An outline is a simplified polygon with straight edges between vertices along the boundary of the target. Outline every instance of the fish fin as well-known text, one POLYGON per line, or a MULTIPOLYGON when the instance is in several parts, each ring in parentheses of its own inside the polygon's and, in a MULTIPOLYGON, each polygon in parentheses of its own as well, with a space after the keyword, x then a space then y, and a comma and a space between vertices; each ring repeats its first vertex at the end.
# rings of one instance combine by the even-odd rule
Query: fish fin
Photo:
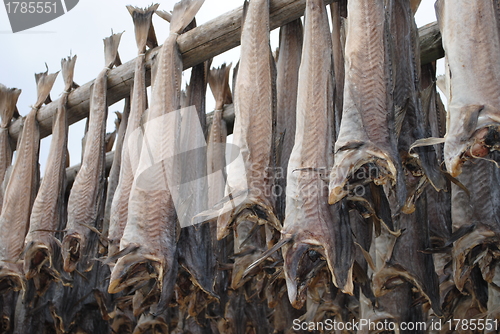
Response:
POLYGON ((410 147, 409 150, 409 154, 415 148, 427 146, 430 146, 443 143, 445 142, 445 139, 444 138, 440 138, 430 137, 428 138, 424 138, 416 140, 410 147))
POLYGON ((59 72, 59 71, 49 74, 48 71, 44 72, 35 74, 35 78, 37 85, 37 101, 33 108, 37 109, 40 108, 49 95, 55 81, 59 72))
POLYGON ((172 19, 172 14, 173 13, 162 10, 157 10, 156 13, 158 16, 170 23, 172 19))
POLYGON ((243 278, 248 275, 251 271, 262 263, 270 256, 279 250, 283 246, 291 241, 293 241, 293 236, 289 237, 283 238, 281 240, 272 247, 260 255, 260 257, 248 266, 246 270, 243 273, 243 278))
POLYGON ((130 244, 125 247, 125 248, 120 250, 120 251, 113 255, 106 258, 103 262, 103 264, 107 264, 115 262, 118 259, 128 254, 132 253, 136 251, 140 248, 140 246, 135 244, 130 244))
POLYGON ((0 116, 1 120, 0 127, 7 128, 12 118, 13 118, 19 96, 22 93, 21 89, 13 88, 8 88, 2 84, 0 84, 0 116))
POLYGON ((374 272, 376 271, 376 267, 374 262, 369 252, 366 251, 359 243, 355 242, 353 243, 357 246, 358 246, 361 251, 363 256, 365 259, 367 263, 374 272))
POLYGON ((64 89, 67 93, 68 92, 70 91, 72 87, 74 82, 73 81, 74 69, 77 57, 75 54, 75 56, 61 59, 61 63, 62 75, 65 86, 64 85, 64 89))
POLYGON ((118 53, 118 49, 121 37, 123 33, 122 31, 121 33, 113 34, 111 36, 104 39, 105 61, 105 68, 106 66, 109 70, 110 69, 115 65, 120 64, 118 53))
POLYGON ((179 34, 189 25, 204 2, 204 0, 182 0, 175 4, 170 24, 170 32, 179 34))
POLYGON ((135 31, 135 36, 138 50, 139 54, 145 53, 147 44, 150 38, 156 41, 156 37, 153 29, 152 33, 153 35, 149 37, 151 31, 152 23, 152 17, 154 13, 157 9, 160 4, 155 4, 143 9, 129 5, 128 4, 127 8, 133 19, 135 31))
POLYGON ((445 177, 451 182, 453 183, 463 190, 469 197, 471 196, 470 192, 464 184, 460 182, 457 178, 453 177, 452 175, 447 172, 444 172, 445 177))

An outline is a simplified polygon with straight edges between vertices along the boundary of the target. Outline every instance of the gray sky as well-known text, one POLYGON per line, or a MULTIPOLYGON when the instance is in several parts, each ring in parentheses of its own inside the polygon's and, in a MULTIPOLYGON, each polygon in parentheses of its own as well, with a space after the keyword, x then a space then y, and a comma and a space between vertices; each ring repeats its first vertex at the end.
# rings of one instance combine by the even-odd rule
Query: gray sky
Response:
MULTIPOLYGON (((61 59, 71 54, 78 56, 75 69, 74 81, 81 85, 95 78, 104 65, 103 39, 111 34, 111 29, 115 32, 125 31, 121 40, 119 51, 122 62, 126 62, 134 58, 137 53, 132 19, 124 5, 130 4, 141 7, 146 7, 153 3, 149 0, 131 0, 127 2, 119 0, 80 0, 77 6, 66 14, 40 26, 16 34, 12 34, 5 8, 0 8, 0 82, 8 87, 22 88, 22 93, 17 104, 21 115, 26 115, 36 98, 36 89, 34 73, 44 72, 46 62, 50 72, 59 71, 61 59)), ((206 0, 196 17, 198 24, 206 22, 232 9, 242 5, 243 0, 206 0)), ((79 162, 81 153, 81 139, 83 135, 84 122, 80 122, 70 127, 69 145, 72 165, 79 162)), ((419 26, 435 21, 434 0, 423 0, 416 16, 417 24, 419 26)), ((213 67, 226 62, 236 63, 239 57, 239 47, 215 57, 213 67)), ((155 15, 153 21, 159 42, 161 45, 168 34, 168 23, 155 15)), ((114 111, 121 111, 124 103, 117 103, 109 108, 108 132, 114 128, 114 111)), ((51 137, 42 140, 40 162, 43 166, 46 160, 51 137)), ((57 99, 63 88, 62 79, 59 75, 51 94, 53 100, 57 99)), ((159 9, 171 11, 176 0, 161 0, 159 9)), ((277 28, 272 34, 272 49, 277 47, 277 28)), ((213 109, 213 99, 208 91, 207 111, 213 109)), ((188 79, 187 72, 184 77, 188 79)))

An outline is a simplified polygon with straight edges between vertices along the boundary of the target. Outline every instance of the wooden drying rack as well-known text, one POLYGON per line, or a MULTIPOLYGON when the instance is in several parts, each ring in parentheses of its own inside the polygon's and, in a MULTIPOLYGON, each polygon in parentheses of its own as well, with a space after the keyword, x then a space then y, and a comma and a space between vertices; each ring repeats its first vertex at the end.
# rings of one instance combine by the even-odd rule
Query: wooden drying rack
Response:
MULTIPOLYGON (((184 69, 192 67, 235 47, 240 44, 241 22, 243 7, 239 7, 220 16, 179 36, 178 41, 179 48, 182 54, 184 69)), ((135 59, 133 59, 109 71, 108 79, 107 103, 111 105, 129 96, 133 82, 135 59)), ((270 0, 270 30, 276 29, 302 16, 305 10, 306 0, 270 0)), ((439 29, 436 23, 431 23, 419 29, 421 57, 421 64, 429 63, 444 56, 439 29)), ((90 89, 94 82, 94 79, 71 92, 68 97, 68 121, 70 125, 88 117, 90 96, 90 89)), ((48 137, 52 132, 53 118, 56 114, 58 101, 54 101, 42 107, 38 112, 37 119, 40 125, 40 138, 48 137)), ((151 66, 159 50, 160 46, 146 52, 146 85, 151 86, 151 66)), ((9 133, 12 139, 17 142, 22 126, 22 119, 18 119, 9 126, 9 133)), ((234 110, 231 105, 225 109, 224 116, 231 132, 234 121, 234 110)), ((76 165, 67 169, 68 181, 72 182, 80 165, 76 165)), ((106 167, 111 165, 113 152, 109 152, 106 158, 106 167)), ((325 0, 325 4, 330 4, 336 0, 325 0)), ((207 116, 210 122, 212 116, 210 112, 207 116)))

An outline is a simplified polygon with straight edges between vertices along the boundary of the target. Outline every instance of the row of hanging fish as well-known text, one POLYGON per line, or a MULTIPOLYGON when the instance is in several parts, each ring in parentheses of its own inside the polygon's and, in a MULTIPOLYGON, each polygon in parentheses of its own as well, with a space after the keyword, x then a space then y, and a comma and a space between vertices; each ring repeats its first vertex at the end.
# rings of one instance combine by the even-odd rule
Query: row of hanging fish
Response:
POLYGON ((499 218, 498 117, 495 107, 499 94, 500 4, 496 1, 437 0, 436 9, 446 55, 446 111, 437 91, 436 63, 420 65, 419 33, 413 18, 420 1, 394 0, 340 0, 330 4, 330 20, 323 0, 306 0, 304 19, 295 19, 280 28, 279 49, 273 54, 270 47, 270 0, 246 0, 243 7, 240 61, 210 69, 211 59, 194 67, 185 90, 181 86, 183 65, 177 37, 197 26, 194 19, 204 0, 181 0, 170 12, 158 10, 158 4, 144 9, 126 6, 133 19, 137 49, 133 83, 114 134, 106 135, 108 76, 113 67, 121 65, 118 49, 122 33, 104 39, 105 64, 92 86, 81 166, 73 183, 68 186, 65 169, 68 165, 68 97, 77 86, 72 79, 77 56, 62 59, 61 68, 64 86, 53 121, 51 145, 43 179, 39 174, 38 156, 40 141, 37 114, 43 104, 50 102, 49 94, 58 73, 37 73, 37 100, 24 120, 14 163, 9 124, 19 117, 16 105, 21 90, 0 85, 0 204, 0 323, 1 333, 238 333, 357 332, 353 330, 328 329, 327 320, 345 324, 369 320, 374 326, 360 326, 358 333, 392 332, 433 333, 468 333, 471 327, 455 327, 457 320, 489 324, 482 333, 497 333, 500 319, 499 218), (170 31, 153 62, 150 98, 146 90, 146 52, 158 46, 151 19, 155 13, 170 22, 170 31), (223 112, 233 103, 235 116, 232 143, 227 141, 228 129, 223 112), (215 110, 208 119, 204 108, 207 85, 215 97, 215 110), (114 144, 115 152, 111 170, 106 174, 105 154, 114 144), (387 329, 388 324, 420 324, 417 330, 387 329))

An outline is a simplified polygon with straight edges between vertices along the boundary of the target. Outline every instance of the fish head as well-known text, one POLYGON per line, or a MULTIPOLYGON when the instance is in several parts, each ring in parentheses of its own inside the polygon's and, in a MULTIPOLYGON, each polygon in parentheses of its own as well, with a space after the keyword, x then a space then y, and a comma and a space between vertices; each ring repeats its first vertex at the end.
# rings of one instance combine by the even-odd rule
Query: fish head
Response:
POLYGON ((66 235, 63 240, 62 246, 63 266, 64 271, 71 273, 76 269, 77 264, 81 257, 82 253, 82 236, 78 232, 74 232, 74 233, 66 235))
POLYGON ((318 252, 316 248, 308 244, 303 243, 298 243, 283 245, 284 271, 286 284, 290 302, 294 308, 298 309, 302 308, 307 298, 307 289, 314 275, 313 274, 318 272, 326 263, 322 255, 318 252))
MULTIPOLYGON (((450 123, 449 128, 445 136, 444 155, 445 164, 448 171, 454 178, 461 174, 462 170, 462 165, 466 158, 464 154, 475 144, 478 138, 474 139, 473 136, 477 129, 479 115, 485 107, 484 105, 472 105, 458 106, 450 105, 449 110, 449 115, 456 115, 450 123)), ((475 151, 479 151, 477 147, 475 151)))
POLYGON ((330 173, 329 196, 328 204, 335 204, 349 194, 348 187, 356 185, 357 181, 365 179, 371 180, 377 185, 381 185, 389 181, 394 185, 397 179, 397 170, 394 162, 390 155, 372 143, 369 142, 357 143, 350 143, 338 149, 335 158, 335 163, 330 173))
POLYGON ((18 264, 9 262, 2 260, 4 261, 0 261, 0 292, 8 291, 10 290, 15 291, 26 290, 26 283, 20 267, 18 264))
POLYGON ((51 251, 50 247, 45 244, 35 241, 31 241, 26 247, 24 258, 24 270, 26 277, 28 280, 32 278, 40 272, 42 267, 46 264, 50 267, 52 266, 52 262, 51 251))
POLYGON ((110 283, 108 288, 108 292, 113 294, 121 291, 128 287, 135 285, 135 284, 153 279, 157 280, 161 286, 163 275, 163 263, 159 258, 152 256, 146 256, 140 253, 132 253, 126 255, 118 260, 112 271, 110 279, 110 283))
POLYGON ((146 315, 148 316, 143 315, 139 320, 134 330, 133 334, 165 334, 169 333, 169 329, 167 324, 162 317, 155 317, 151 315, 146 315))

